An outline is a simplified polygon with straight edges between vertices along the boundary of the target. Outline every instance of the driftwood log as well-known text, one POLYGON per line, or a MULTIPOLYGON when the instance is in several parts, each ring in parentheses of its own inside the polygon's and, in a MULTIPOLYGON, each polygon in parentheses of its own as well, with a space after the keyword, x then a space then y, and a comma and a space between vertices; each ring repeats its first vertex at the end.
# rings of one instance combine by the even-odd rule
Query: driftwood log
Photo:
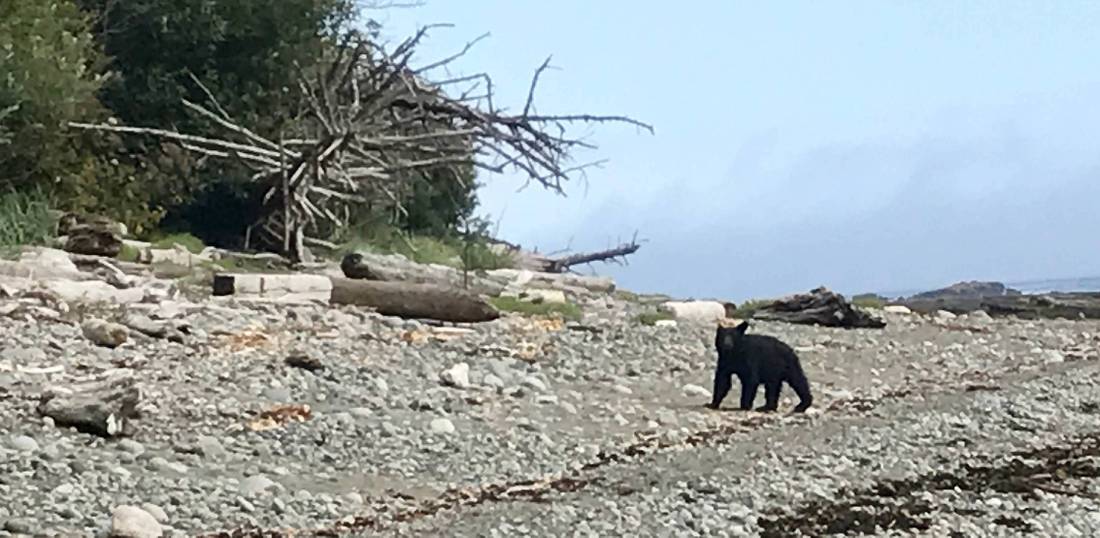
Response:
POLYGON ((486 299, 464 290, 429 284, 348 279, 340 277, 332 277, 331 303, 374 307, 380 314, 408 318, 423 318, 451 322, 484 322, 499 318, 500 314, 486 299))
POLYGON ((394 256, 375 255, 353 252, 344 256, 341 263, 341 270, 345 277, 353 279, 428 284, 466 289, 473 293, 498 297, 505 289, 508 283, 499 279, 492 279, 481 276, 480 272, 470 271, 466 273, 443 265, 413 263, 394 256))
POLYGON ((548 257, 536 253, 524 252, 517 247, 506 245, 517 256, 517 260, 522 267, 531 270, 546 273, 563 273, 578 265, 583 265, 598 262, 618 262, 639 249, 640 245, 635 239, 630 242, 621 244, 613 248, 606 250, 574 254, 557 257, 548 257))
POLYGON ((68 388, 51 388, 46 390, 40 398, 37 410, 40 415, 51 418, 57 426, 74 428, 82 432, 107 437, 119 436, 128 434, 130 429, 128 422, 138 416, 136 408, 141 398, 141 393, 132 374, 125 369, 107 375, 103 378, 68 388))
POLYGON ((823 326, 847 328, 882 328, 886 325, 884 321, 865 311, 852 307, 844 297, 823 287, 819 287, 806 294, 797 294, 780 299, 757 309, 753 315, 754 319, 785 322, 797 324, 815 324, 823 326))

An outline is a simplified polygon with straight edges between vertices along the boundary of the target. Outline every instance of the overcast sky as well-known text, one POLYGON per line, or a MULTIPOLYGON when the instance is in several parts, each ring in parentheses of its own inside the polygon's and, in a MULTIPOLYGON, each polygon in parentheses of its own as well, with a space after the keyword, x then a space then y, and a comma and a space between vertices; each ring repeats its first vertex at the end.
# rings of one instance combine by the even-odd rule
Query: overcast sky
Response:
POLYGON ((548 54, 559 69, 545 75, 536 100, 540 113, 628 114, 655 125, 656 136, 618 125, 590 129, 599 150, 577 159, 608 158, 609 162, 559 197, 533 187, 516 194, 522 180, 513 176, 487 177, 482 211, 501 220, 501 238, 543 250, 603 248, 637 232, 647 241, 626 267, 598 266, 630 289, 734 300, 781 295, 823 285, 846 293, 935 287, 966 279, 1012 280, 1100 275, 1100 30, 1100 1, 977 1, 757 2, 722 0, 683 2, 557 0, 550 2, 429 0, 423 8, 389 10, 380 18, 394 40, 427 23, 453 23, 455 28, 435 30, 420 52, 425 61, 447 56, 484 31, 492 35, 456 65, 458 74, 486 70, 494 77, 499 100, 521 108, 531 73, 548 54))

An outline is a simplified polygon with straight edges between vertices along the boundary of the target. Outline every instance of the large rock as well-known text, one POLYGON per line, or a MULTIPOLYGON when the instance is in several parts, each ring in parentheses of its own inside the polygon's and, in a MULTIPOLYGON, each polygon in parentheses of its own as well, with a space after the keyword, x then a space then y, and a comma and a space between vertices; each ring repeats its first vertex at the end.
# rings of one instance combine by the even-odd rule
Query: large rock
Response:
POLYGON ((760 307, 752 315, 756 319, 803 324, 847 328, 883 328, 886 324, 883 320, 866 311, 855 308, 842 296, 823 287, 819 287, 805 294, 791 295, 760 307))
POLYGON ((469 388, 471 385, 469 378, 469 373, 470 369, 468 363, 459 363, 440 373, 440 381, 447 386, 452 386, 458 388, 469 388))
POLYGON ((111 517, 111 527, 109 537, 114 538, 160 538, 163 534, 163 530, 160 524, 153 515, 138 506, 122 505, 113 509, 111 517))
POLYGON ((82 333, 89 341, 98 346, 110 348, 115 348, 126 342, 129 338, 129 329, 125 326, 120 324, 94 318, 86 321, 81 325, 82 333))
POLYGON ((660 305, 659 309, 670 314, 678 320, 700 322, 711 322, 725 319, 727 314, 727 309, 724 303, 713 301, 669 301, 660 305))
POLYGON ((141 393, 131 370, 122 369, 107 372, 101 378, 69 387, 50 387, 40 396, 37 411, 41 416, 50 417, 58 427, 72 427, 82 432, 107 437, 126 435, 130 430, 128 422, 138 416, 137 407, 141 399, 141 393))

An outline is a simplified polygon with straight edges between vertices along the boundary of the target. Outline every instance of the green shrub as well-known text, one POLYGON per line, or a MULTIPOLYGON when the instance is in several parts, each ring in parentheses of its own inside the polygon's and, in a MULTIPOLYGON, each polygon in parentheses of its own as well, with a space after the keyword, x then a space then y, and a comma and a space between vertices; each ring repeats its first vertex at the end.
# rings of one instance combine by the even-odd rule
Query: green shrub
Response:
POLYGON ((880 309, 884 307, 886 303, 883 298, 873 294, 862 294, 864 295, 859 295, 852 298, 852 304, 857 307, 868 309, 880 309))
POLYGON ((744 302, 736 308, 731 317, 739 319, 750 319, 755 313, 759 309, 774 302, 771 300, 766 300, 753 299, 744 302))
POLYGON ((39 190, 33 190, 28 192, 10 191, 0 196, 0 247, 14 247, 24 245, 45 245, 56 236, 56 220, 50 211, 49 198, 39 190))
POLYGON ((137 262, 140 258, 140 250, 137 248, 128 244, 124 243, 121 248, 119 253, 116 258, 121 261, 128 262, 137 262))
POLYGON ((558 317, 570 321, 580 321, 582 314, 580 308, 574 304, 569 303, 531 302, 512 297, 503 296, 490 299, 492 305, 502 312, 514 312, 529 316, 558 317))
POLYGON ((408 234, 391 226, 379 225, 349 233, 340 251, 340 255, 355 251, 360 251, 384 254, 400 254, 417 263, 428 263, 444 265, 458 269, 479 270, 488 270, 513 267, 515 262, 512 256, 505 252, 496 252, 484 239, 476 238, 468 242, 456 234, 448 234, 441 237, 408 234))
POLYGON ((150 226, 159 218, 159 210, 151 204, 151 182, 160 182, 162 178, 150 176, 137 177, 133 167, 115 160, 122 139, 107 134, 70 128, 69 122, 97 122, 107 120, 108 112, 96 98, 104 80, 102 73, 105 61, 90 32, 89 18, 70 0, 7 0, 0 3, 0 190, 41 188, 50 195, 58 209, 106 215, 125 223, 131 230, 139 231, 150 226))

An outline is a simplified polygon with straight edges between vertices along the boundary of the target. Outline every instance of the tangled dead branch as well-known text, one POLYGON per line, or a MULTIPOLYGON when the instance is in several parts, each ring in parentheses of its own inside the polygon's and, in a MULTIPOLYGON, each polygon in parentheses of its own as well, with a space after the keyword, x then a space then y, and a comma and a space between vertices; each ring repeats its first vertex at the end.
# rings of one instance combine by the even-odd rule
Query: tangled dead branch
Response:
POLYGON ((572 151, 593 146, 567 134, 567 128, 574 123, 626 123, 653 133, 653 127, 625 116, 573 115, 538 115, 534 110, 534 97, 539 78, 549 66, 549 59, 536 70, 521 114, 510 114, 494 104, 492 80, 486 73, 432 80, 432 75, 465 55, 481 38, 450 57, 418 67, 410 66, 416 49, 432 27, 425 27, 390 50, 352 31, 335 46, 323 69, 301 73, 296 85, 308 111, 292 126, 290 136, 264 136, 235 121, 210 95, 207 107, 185 100, 186 108, 212 122, 220 136, 196 136, 158 128, 73 123, 73 127, 161 137, 203 156, 237 160, 253 169, 252 180, 259 183, 264 194, 262 216, 247 233, 256 247, 281 253, 296 261, 302 261, 306 243, 323 244, 347 226, 356 207, 384 202, 399 211, 413 176, 427 170, 450 169, 455 181, 461 181, 460 167, 474 166, 493 173, 516 171, 553 192, 563 193, 564 182, 594 163, 569 166, 572 151))

